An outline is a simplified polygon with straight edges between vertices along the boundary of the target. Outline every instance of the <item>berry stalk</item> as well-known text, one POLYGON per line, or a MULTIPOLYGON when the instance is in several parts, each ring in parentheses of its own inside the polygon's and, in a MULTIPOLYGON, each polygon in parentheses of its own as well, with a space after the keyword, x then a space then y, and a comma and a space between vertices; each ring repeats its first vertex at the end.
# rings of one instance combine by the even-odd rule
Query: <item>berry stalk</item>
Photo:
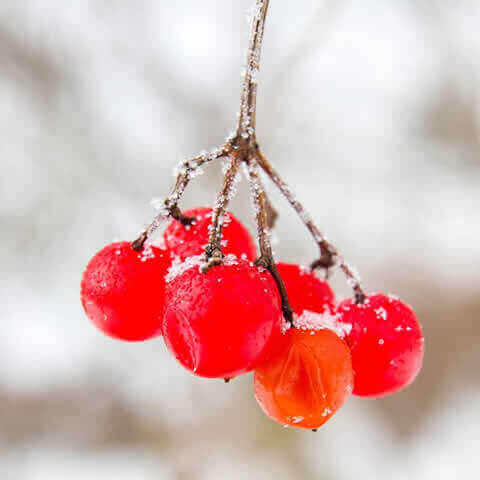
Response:
POLYGON ((231 163, 225 174, 222 188, 217 196, 209 240, 206 250, 207 263, 205 267, 205 272, 212 266, 222 263, 223 254, 221 246, 223 222, 230 198, 234 192, 234 186, 240 163, 248 164, 250 184, 254 186, 251 196, 258 197, 254 200, 260 212, 257 216, 257 224, 263 226, 258 228, 258 241, 261 251, 260 261, 269 265, 268 268, 277 283, 284 304, 287 321, 291 316, 283 284, 274 264, 267 232, 274 224, 277 214, 267 197, 265 191, 258 178, 258 165, 266 173, 296 211, 316 242, 320 251, 320 257, 311 264, 312 269, 323 268, 328 276, 329 270, 336 265, 343 271, 354 291, 356 303, 363 303, 366 297, 359 276, 345 260, 334 245, 329 242, 310 217, 289 186, 267 160, 260 150, 256 135, 256 119, 257 75, 259 70, 265 23, 270 0, 256 0, 242 89, 239 118, 237 127, 233 136, 227 140, 223 146, 215 149, 209 154, 203 154, 180 164, 175 185, 171 193, 164 201, 164 208, 132 244, 133 249, 140 250, 145 242, 166 219, 170 217, 180 221, 185 226, 190 224, 191 219, 184 215, 178 207, 178 203, 190 181, 201 165, 222 157, 229 157, 231 163))
POLYGON ((177 168, 176 182, 170 194, 164 201, 164 206, 151 223, 131 244, 133 249, 139 251, 145 243, 159 227, 162 223, 170 217, 175 219, 186 225, 191 224, 191 219, 182 215, 178 205, 179 201, 183 195, 190 181, 202 166, 212 161, 228 155, 232 148, 228 142, 221 147, 215 149, 208 153, 203 153, 191 159, 181 162, 177 168))
POLYGON ((296 197, 289 185, 285 182, 260 151, 258 151, 257 156, 259 165, 277 187, 298 214, 304 224, 310 232, 318 246, 320 251, 320 257, 311 264, 311 269, 324 268, 328 277, 328 270, 337 264, 346 276, 349 283, 354 291, 356 303, 364 303, 366 295, 361 285, 361 281, 359 276, 345 260, 336 247, 329 242, 325 236, 316 225, 302 204, 296 197))
MULTIPOLYGON (((230 156, 231 163, 225 174, 223 186, 217 197, 214 212, 209 242, 206 248, 207 265, 206 270, 212 266, 220 264, 223 257, 221 246, 223 222, 228 204, 234 190, 234 184, 240 163, 247 162, 257 148, 255 127, 256 123, 257 75, 260 67, 261 48, 263 41, 265 22, 269 4, 269 0, 257 0, 252 23, 241 96, 239 120, 235 134, 231 141, 231 145, 234 151, 230 156)), ((277 214, 268 200, 263 199, 268 205, 263 207, 268 209, 267 222, 273 226, 277 214)), ((260 245, 264 243, 259 237, 260 245)))
POLYGON ((212 223, 210 233, 209 242, 205 250, 207 262, 206 268, 220 264, 223 258, 221 245, 223 226, 225 216, 230 199, 234 195, 240 161, 237 155, 233 154, 229 156, 230 164, 225 172, 224 181, 221 189, 217 196, 214 211, 212 218, 212 223))
POLYGON ((249 46, 242 90, 240 114, 238 123, 237 132, 242 138, 254 141, 255 137, 256 119, 257 76, 260 66, 261 51, 264 34, 264 27, 269 5, 269 0, 256 0, 254 16, 252 22, 251 32, 249 46))
POLYGON ((270 229, 268 223, 268 215, 265 191, 262 183, 259 177, 258 166, 255 158, 251 158, 246 164, 245 162, 249 182, 252 200, 254 208, 257 226, 257 234, 260 250, 260 256, 255 263, 267 269, 274 279, 281 298, 283 315, 286 321, 293 327, 293 312, 288 297, 284 282, 277 269, 271 246, 270 235, 270 229))

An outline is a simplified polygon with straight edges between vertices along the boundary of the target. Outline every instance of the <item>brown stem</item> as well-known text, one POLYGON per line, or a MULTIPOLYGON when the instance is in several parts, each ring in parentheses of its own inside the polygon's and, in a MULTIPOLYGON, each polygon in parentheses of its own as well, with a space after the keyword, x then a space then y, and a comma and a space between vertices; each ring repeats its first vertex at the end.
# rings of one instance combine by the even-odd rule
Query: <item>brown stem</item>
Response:
POLYGON ((338 265, 347 277, 349 283, 353 289, 355 294, 355 299, 357 303, 364 303, 366 296, 362 288, 360 278, 354 271, 345 261, 336 248, 327 239, 314 223, 302 204, 298 200, 287 183, 283 180, 275 169, 271 165, 259 150, 257 153, 258 162, 260 166, 274 183, 296 211, 318 245, 320 252, 320 258, 311 264, 312 269, 321 267, 325 269, 328 275, 328 270, 333 266, 338 265))
POLYGON ((229 154, 232 148, 230 144, 226 143, 225 145, 212 151, 207 154, 201 154, 189 160, 182 162, 179 166, 175 184, 170 194, 164 201, 164 207, 156 216, 149 226, 131 243, 133 249, 140 250, 144 244, 165 220, 170 217, 177 219, 185 225, 190 224, 192 220, 182 214, 178 206, 178 203, 191 179, 193 173, 205 164, 211 161, 225 156, 229 154))
POLYGON ((356 303, 364 303, 366 296, 361 286, 359 277, 313 222, 303 206, 296 198, 291 189, 269 163, 259 149, 256 138, 256 118, 257 74, 259 69, 265 22, 270 0, 256 0, 256 8, 252 24, 246 67, 242 90, 240 112, 236 134, 222 147, 207 155, 201 155, 181 164, 174 188, 164 202, 164 208, 132 244, 133 249, 140 250, 145 242, 166 218, 172 217, 187 225, 193 220, 181 214, 178 203, 191 179, 193 173, 203 164, 214 159, 229 155, 231 163, 225 175, 223 186, 217 197, 209 242, 206 248, 207 267, 221 263, 223 258, 221 243, 224 218, 233 189, 239 166, 243 161, 247 165, 252 194, 255 203, 258 235, 261 255, 257 262, 269 270, 276 282, 281 296, 285 318, 292 324, 292 312, 283 282, 276 268, 270 244, 269 231, 276 219, 277 213, 268 200, 258 175, 258 164, 265 171, 299 215, 305 225, 312 235, 320 251, 320 257, 311 264, 312 268, 324 268, 327 275, 330 268, 338 264, 346 276, 355 293, 356 303))
POLYGON ((229 155, 231 163, 225 175, 223 186, 217 197, 209 242, 206 248, 207 265, 206 270, 211 266, 221 263, 223 256, 221 246, 222 231, 224 218, 232 192, 240 163, 244 162, 248 166, 249 178, 256 209, 258 236, 261 254, 258 263, 268 268, 276 282, 282 299, 282 305, 286 319, 292 324, 292 313, 283 282, 276 268, 270 244, 269 231, 275 220, 277 213, 268 200, 258 175, 258 164, 264 170, 297 212, 317 243, 321 256, 311 264, 312 268, 324 268, 327 276, 331 267, 338 265, 345 274, 354 291, 357 303, 364 303, 366 296, 361 286, 359 277, 317 227, 295 196, 290 188, 268 162, 259 149, 256 137, 256 118, 257 74, 259 69, 265 22, 270 0, 256 0, 256 10, 253 18, 242 90, 239 120, 235 135, 220 148, 207 155, 201 155, 181 164, 174 188, 164 202, 164 208, 132 244, 133 249, 141 249, 144 243, 166 218, 172 217, 187 225, 193 220, 181 214, 178 204, 193 174, 203 163, 229 155))
POLYGON ((230 199, 234 191, 239 167, 241 160, 238 155, 233 154, 229 157, 231 162, 225 174, 223 185, 217 197, 212 220, 211 230, 208 244, 205 251, 208 263, 206 268, 221 263, 223 256, 221 243, 224 219, 230 199))
POLYGON ((272 230, 276 223, 276 221, 278 217, 278 213, 276 209, 273 206, 267 195, 265 193, 265 206, 266 210, 267 220, 266 222, 269 229, 270 230, 272 230))
POLYGON ((183 226, 187 226, 192 224, 192 221, 193 223, 195 219, 194 217, 190 217, 183 215, 178 205, 175 205, 170 208, 170 213, 171 217, 180 222, 183 226))
POLYGON ((237 131, 237 134, 246 140, 254 141, 256 124, 257 75, 260 67, 260 61, 265 22, 269 4, 269 0, 256 0, 255 11, 252 22, 249 46, 247 56, 246 66, 242 90, 240 112, 237 131))
MULTIPOLYGON (((256 77, 260 64, 260 57, 265 21, 268 9, 269 0, 256 0, 255 11, 252 23, 245 73, 243 81, 239 119, 236 133, 232 139, 231 144, 234 151, 230 156, 231 164, 225 175, 222 188, 217 197, 212 223, 210 236, 206 251, 207 263, 201 271, 207 272, 210 267, 221 263, 223 256, 221 245, 223 221, 233 189, 240 163, 246 160, 252 151, 257 148, 255 138, 257 81, 256 77)), ((276 213, 274 209, 270 208, 270 220, 273 224, 276 213)))
POLYGON ((277 286, 281 298, 283 315, 286 321, 293 327, 293 313, 284 283, 277 269, 273 256, 270 240, 270 230, 268 224, 268 215, 265 191, 258 173, 258 167, 255 159, 251 158, 246 162, 246 166, 249 180, 251 195, 255 212, 257 227, 257 232, 260 251, 260 256, 255 263, 269 270, 277 286))

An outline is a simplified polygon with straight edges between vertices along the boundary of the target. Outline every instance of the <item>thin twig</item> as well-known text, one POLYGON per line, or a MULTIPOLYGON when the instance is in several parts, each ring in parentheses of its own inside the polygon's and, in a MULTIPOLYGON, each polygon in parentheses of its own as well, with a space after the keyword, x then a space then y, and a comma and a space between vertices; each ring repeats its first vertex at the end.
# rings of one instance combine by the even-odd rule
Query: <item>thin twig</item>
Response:
POLYGON ((212 266, 220 264, 223 258, 221 243, 224 219, 226 214, 228 205, 231 198, 235 192, 235 185, 237 178, 238 171, 241 160, 235 153, 230 156, 230 164, 225 172, 224 181, 221 189, 217 196, 213 214, 209 240, 205 251, 207 260, 206 271, 212 266))
POLYGON ((357 303, 361 303, 367 298, 361 286, 359 277, 317 227, 306 211, 302 204, 298 201, 290 188, 273 168, 261 152, 256 139, 256 116, 257 76, 259 69, 265 22, 270 0, 256 0, 255 11, 252 23, 245 73, 243 81, 239 119, 237 129, 233 137, 226 141, 225 145, 208 154, 201 155, 181 164, 174 188, 169 196, 165 199, 163 208, 150 225, 132 244, 133 248, 140 250, 144 243, 165 219, 172 217, 187 225, 191 222, 190 218, 181 214, 178 203, 191 179, 200 166, 212 160, 227 156, 230 160, 230 164, 225 174, 223 186, 217 197, 212 220, 209 242, 206 248, 207 262, 205 272, 213 265, 221 264, 223 257, 221 244, 223 224, 229 201, 234 191, 239 166, 242 162, 247 166, 249 182, 256 211, 257 230, 260 249, 260 257, 256 262, 269 270, 277 285, 281 297, 284 316, 292 325, 292 312, 285 287, 274 262, 270 241, 270 229, 277 215, 267 197, 258 173, 258 165, 262 168, 294 208, 312 235, 320 251, 320 258, 312 263, 312 268, 323 267, 327 274, 331 267, 338 265, 345 274, 354 291, 357 303))
POLYGON ((259 176, 258 166, 255 158, 251 158, 245 163, 250 186, 251 196, 253 202, 257 226, 257 232, 260 251, 260 257, 257 259, 256 264, 265 268, 270 272, 277 286, 281 298, 283 315, 286 321, 293 327, 293 313, 284 283, 276 267, 271 246, 270 235, 270 230, 268 226, 265 190, 259 176))
POLYGON ((179 163, 175 184, 170 194, 164 201, 164 206, 151 223, 131 244, 135 250, 140 250, 143 246, 145 242, 158 228, 164 221, 170 217, 174 218, 187 226, 192 220, 182 215, 180 210, 178 204, 188 184, 200 167, 211 161, 228 155, 232 148, 227 142, 224 146, 215 149, 208 153, 203 153, 189 160, 179 163))
MULTIPOLYGON (((263 38, 264 26, 269 4, 269 0, 256 0, 255 10, 252 22, 249 45, 247 56, 245 73, 243 81, 239 120, 235 136, 232 140, 232 145, 235 150, 230 156, 231 162, 230 166, 225 174, 223 186, 217 197, 212 222, 209 242, 206 248, 207 263, 203 270, 207 272, 210 267, 221 263, 223 256, 221 246, 223 223, 224 216, 226 212, 240 163, 247 161, 250 152, 256 148, 255 134, 256 116, 257 73, 260 66, 260 57, 263 38)), ((276 213, 272 206, 270 219, 273 224, 276 213)))
MULTIPOLYGON (((258 146, 256 142, 256 115, 257 87, 257 78, 260 67, 261 51, 263 43, 265 23, 269 5, 269 0, 257 0, 256 2, 254 15, 252 19, 251 31, 242 91, 240 111, 240 115, 237 130, 237 136, 247 141, 249 153, 257 150, 258 146)), ((274 227, 278 214, 265 193, 265 204, 267 215, 267 224, 270 229, 274 227)), ((244 158, 248 159, 249 154, 244 158)))
POLYGON ((276 221, 278 217, 278 213, 276 209, 273 206, 265 191, 265 204, 267 219, 267 225, 270 230, 272 230, 276 223, 276 221))
POLYGON ((319 247, 320 253, 319 259, 313 262, 311 266, 313 270, 320 267, 325 269, 328 275, 328 270, 337 264, 347 277, 348 281, 354 291, 357 303, 363 303, 366 297, 365 293, 361 285, 361 281, 358 275, 345 261, 338 251, 336 247, 331 244, 315 224, 310 216, 306 211, 304 207, 298 200, 287 183, 283 180, 275 169, 271 165, 260 151, 257 152, 258 163, 267 175, 273 182, 285 197, 298 214, 319 247))
POLYGON ((254 141, 256 124, 257 75, 260 67, 261 50, 263 39, 265 22, 269 4, 269 0, 256 0, 255 10, 252 22, 249 46, 242 90, 241 103, 237 132, 242 138, 254 141))

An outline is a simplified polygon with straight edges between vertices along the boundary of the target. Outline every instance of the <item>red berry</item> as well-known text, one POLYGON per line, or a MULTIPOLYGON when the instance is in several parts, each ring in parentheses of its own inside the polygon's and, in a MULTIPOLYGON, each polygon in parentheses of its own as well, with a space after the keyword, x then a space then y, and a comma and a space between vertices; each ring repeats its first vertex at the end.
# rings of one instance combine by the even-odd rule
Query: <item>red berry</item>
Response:
POLYGON ((277 266, 278 271, 284 282, 288 295, 291 306, 296 314, 301 315, 304 310, 320 313, 324 312, 329 307, 333 307, 334 303, 334 294, 328 283, 320 279, 309 269, 294 264, 278 263, 277 266))
POLYGON ((109 336, 123 340, 134 341, 144 340, 160 334, 161 322, 164 305, 165 283, 164 277, 171 262, 170 255, 164 251, 152 246, 145 247, 140 251, 135 251, 128 242, 117 242, 106 246, 90 260, 83 275, 81 285, 81 301, 86 314, 97 327, 109 336))
POLYGON ((346 300, 339 305, 338 311, 341 321, 352 326, 351 330, 345 339, 351 348, 353 367, 355 378, 354 394, 361 396, 379 396, 393 393, 409 385, 415 378, 421 368, 424 349, 422 331, 415 315, 411 308, 402 302, 390 296, 382 294, 368 296, 364 304, 355 304, 353 300, 346 300))
POLYGON ((207 377, 233 377, 251 370, 268 356, 282 336, 281 329, 283 322, 279 298, 274 281, 268 271, 263 271, 249 262, 231 255, 224 259, 224 264, 212 267, 207 273, 200 273, 199 266, 203 260, 203 255, 191 258, 176 268, 172 268, 167 278, 166 298, 167 302, 162 328, 167 346, 183 366, 200 376, 207 377))
MULTIPOLYGON (((209 229, 211 225, 213 212, 211 208, 201 207, 183 212, 185 216, 197 218, 192 225, 185 226, 175 219, 169 224, 164 233, 165 245, 171 250, 172 254, 179 256, 182 261, 189 257, 202 254, 209 240, 209 229)), ((244 253, 250 261, 256 259, 256 251, 255 244, 249 232, 238 219, 234 217, 232 213, 228 212, 225 217, 223 227, 222 248, 223 254, 233 254, 239 257, 244 253)))
POLYGON ((335 333, 329 329, 307 330, 292 328, 286 332, 284 349, 269 362, 256 369, 254 376, 254 390, 256 399, 265 413, 273 420, 285 425, 309 429, 314 429, 324 424, 343 404, 352 391, 353 383, 353 375, 350 352, 346 343, 335 333))

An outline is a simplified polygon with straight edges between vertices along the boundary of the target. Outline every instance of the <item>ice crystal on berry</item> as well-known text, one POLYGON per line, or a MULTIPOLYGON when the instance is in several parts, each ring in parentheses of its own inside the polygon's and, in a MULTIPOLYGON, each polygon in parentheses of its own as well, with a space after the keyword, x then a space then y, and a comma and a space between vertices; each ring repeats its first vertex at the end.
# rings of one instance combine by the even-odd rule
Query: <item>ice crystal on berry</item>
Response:
POLYGON ((317 330, 328 329, 333 331, 342 338, 349 334, 352 328, 351 324, 341 322, 337 314, 333 314, 327 311, 322 313, 318 313, 305 310, 301 315, 294 314, 294 327, 303 330, 310 330, 314 331, 317 330))

